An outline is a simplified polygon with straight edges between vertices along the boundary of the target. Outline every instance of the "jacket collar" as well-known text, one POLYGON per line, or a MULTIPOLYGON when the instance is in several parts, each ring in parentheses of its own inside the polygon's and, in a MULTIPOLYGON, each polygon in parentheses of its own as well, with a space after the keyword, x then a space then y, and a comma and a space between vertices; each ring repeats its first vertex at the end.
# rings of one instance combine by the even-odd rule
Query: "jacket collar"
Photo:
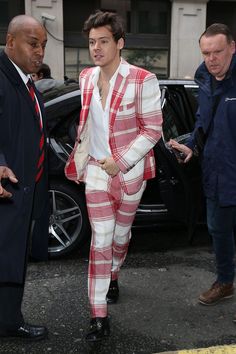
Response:
MULTIPOLYGON (((209 72, 205 64, 205 62, 203 62, 198 68, 195 74, 194 81, 209 95, 211 95, 211 80, 212 76, 209 72)), ((236 69, 236 54, 233 54, 230 66, 228 71, 226 74, 225 78, 221 81, 222 85, 219 85, 223 88, 224 87, 228 87, 233 85, 233 73, 235 73, 236 69)))
POLYGON ((24 84, 24 83, 19 74, 17 70, 11 61, 3 50, 0 53, 0 68, 5 74, 11 82, 15 85, 20 85, 24 84))
MULTIPOLYGON (((10 82, 15 86, 18 86, 20 94, 23 95, 24 99, 26 100, 27 104, 29 104, 36 120, 38 121, 38 118, 35 112, 35 107, 33 102, 30 96, 27 88, 20 74, 12 62, 8 57, 4 51, 0 51, 0 70, 2 70, 7 77, 10 82)), ((36 90, 36 94, 40 105, 41 113, 43 108, 42 104, 43 104, 41 99, 36 90)))
MULTIPOLYGON (((128 82, 127 76, 128 78, 130 71, 130 65, 121 57, 121 63, 117 74, 111 99, 110 108, 110 119, 111 127, 114 123, 117 111, 119 107, 127 86, 128 82)), ((85 122, 89 112, 89 107, 92 96, 92 91, 94 87, 95 80, 97 80, 100 70, 99 66, 92 69, 91 74, 87 77, 88 83, 88 90, 84 90, 83 97, 83 102, 87 104, 84 105, 85 108, 81 111, 81 120, 85 122)))
POLYGON ((130 71, 130 66, 127 61, 125 61, 122 57, 121 59, 121 63, 120 67, 119 74, 123 76, 124 78, 128 76, 130 71))
MULTIPOLYGON (((130 71, 129 67, 130 67, 128 63, 121 57, 121 62, 119 68, 118 74, 123 75, 121 76, 126 77, 128 76, 130 71)), ((100 71, 100 67, 98 66, 97 66, 93 69, 92 76, 92 81, 93 83, 98 79, 100 71)))

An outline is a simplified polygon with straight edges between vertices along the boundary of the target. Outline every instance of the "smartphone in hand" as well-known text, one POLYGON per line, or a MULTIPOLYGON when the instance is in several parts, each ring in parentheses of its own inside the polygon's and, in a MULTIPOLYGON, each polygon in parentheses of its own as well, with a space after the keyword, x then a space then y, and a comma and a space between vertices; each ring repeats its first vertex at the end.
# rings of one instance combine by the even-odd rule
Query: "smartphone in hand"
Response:
POLYGON ((185 153, 178 150, 174 148, 171 148, 171 149, 178 160, 185 160, 186 156, 186 155, 185 153))

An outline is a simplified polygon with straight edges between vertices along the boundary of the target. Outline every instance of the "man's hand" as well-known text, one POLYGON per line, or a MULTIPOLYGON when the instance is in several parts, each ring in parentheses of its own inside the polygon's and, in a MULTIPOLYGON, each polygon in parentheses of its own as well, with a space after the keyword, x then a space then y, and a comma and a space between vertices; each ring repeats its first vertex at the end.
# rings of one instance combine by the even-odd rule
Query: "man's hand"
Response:
POLYGON ((178 162, 183 163, 187 163, 191 158, 193 154, 193 152, 190 148, 183 144, 181 144, 172 139, 170 139, 168 143, 168 145, 172 148, 177 150, 185 155, 185 158, 183 159, 178 159, 178 162))
POLYGON ((115 162, 113 158, 112 157, 109 157, 102 159, 98 161, 101 167, 106 173, 112 177, 114 177, 120 170, 118 166, 115 162))
POLYGON ((9 198, 13 195, 5 189, 3 187, 1 184, 1 180, 4 178, 4 179, 8 179, 13 183, 17 183, 18 181, 16 177, 10 168, 9 168, 5 166, 0 166, 0 198, 9 198))

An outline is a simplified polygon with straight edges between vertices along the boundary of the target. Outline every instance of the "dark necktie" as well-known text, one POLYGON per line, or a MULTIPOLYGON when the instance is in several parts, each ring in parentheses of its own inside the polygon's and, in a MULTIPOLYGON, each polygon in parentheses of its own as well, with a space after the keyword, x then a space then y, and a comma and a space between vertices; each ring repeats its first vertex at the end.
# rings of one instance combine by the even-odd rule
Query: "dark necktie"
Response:
POLYGON ((38 117, 40 130, 41 137, 40 135, 39 152, 39 157, 37 167, 36 181, 37 183, 42 175, 44 162, 45 155, 44 154, 44 146, 45 140, 44 135, 42 122, 40 114, 40 111, 38 103, 36 99, 34 88, 31 80, 29 79, 27 83, 27 88, 28 86, 30 96, 34 104, 35 110, 38 117))

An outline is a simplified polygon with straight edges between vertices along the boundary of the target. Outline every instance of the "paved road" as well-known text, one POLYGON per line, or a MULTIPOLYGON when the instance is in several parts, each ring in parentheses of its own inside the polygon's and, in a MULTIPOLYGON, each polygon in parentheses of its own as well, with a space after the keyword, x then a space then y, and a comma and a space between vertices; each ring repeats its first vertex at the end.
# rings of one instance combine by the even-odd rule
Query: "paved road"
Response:
POLYGON ((186 350, 162 352, 162 354, 235 354, 236 352, 236 345, 225 345, 221 346, 217 346, 205 348, 194 349, 186 350))
POLYGON ((168 243, 170 237, 179 241, 168 251, 157 242, 155 233, 142 232, 133 240, 129 254, 120 276, 120 302, 110 307, 111 325, 112 333, 110 338, 100 344, 88 345, 83 338, 87 330, 89 313, 87 298, 86 282, 88 261, 86 251, 82 254, 62 260, 54 260, 44 263, 30 263, 29 267, 25 292, 24 313, 27 320, 31 322, 44 324, 48 326, 50 333, 49 340, 36 343, 24 343, 14 340, 0 341, 0 354, 7 353, 22 353, 39 354, 46 353, 61 354, 77 353, 84 354, 90 353, 103 354, 147 354, 195 348, 204 348, 217 345, 236 344, 236 326, 232 322, 233 315, 236 311, 235 300, 228 300, 216 306, 208 307, 201 306, 197 302, 197 297, 200 292, 208 287, 214 280, 214 263, 210 245, 195 241, 195 245, 188 247, 184 240, 181 246, 182 235, 179 229, 177 236, 175 231, 162 232, 161 237, 168 243))

